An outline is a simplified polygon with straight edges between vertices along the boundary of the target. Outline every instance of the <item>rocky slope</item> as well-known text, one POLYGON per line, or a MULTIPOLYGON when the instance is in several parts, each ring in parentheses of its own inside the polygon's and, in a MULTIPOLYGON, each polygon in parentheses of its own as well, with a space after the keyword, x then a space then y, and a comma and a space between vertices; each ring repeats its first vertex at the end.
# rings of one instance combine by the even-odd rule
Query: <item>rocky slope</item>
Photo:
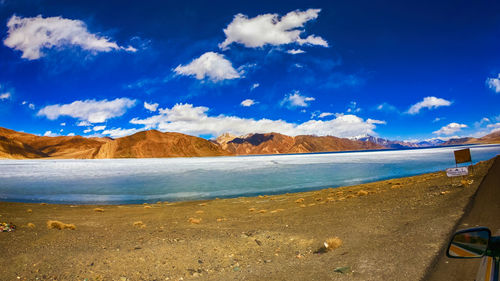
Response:
POLYGON ((263 154, 303 153, 337 151, 358 150, 381 149, 386 148, 373 143, 334 137, 330 136, 324 136, 320 137, 314 136, 304 135, 293 137, 276 133, 267 133, 265 134, 252 134, 242 137, 238 137, 230 140, 226 136, 223 141, 220 137, 218 141, 222 148, 236 155, 263 154))

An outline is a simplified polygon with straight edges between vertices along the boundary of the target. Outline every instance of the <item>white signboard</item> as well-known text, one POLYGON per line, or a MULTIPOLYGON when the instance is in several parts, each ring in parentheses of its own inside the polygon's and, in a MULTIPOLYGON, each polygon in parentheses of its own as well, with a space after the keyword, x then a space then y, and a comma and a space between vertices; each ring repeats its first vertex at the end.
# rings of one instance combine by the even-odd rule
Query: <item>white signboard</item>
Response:
POLYGON ((448 177, 450 177, 463 176, 468 175, 468 167, 457 167, 455 168, 450 168, 446 169, 446 173, 448 177))

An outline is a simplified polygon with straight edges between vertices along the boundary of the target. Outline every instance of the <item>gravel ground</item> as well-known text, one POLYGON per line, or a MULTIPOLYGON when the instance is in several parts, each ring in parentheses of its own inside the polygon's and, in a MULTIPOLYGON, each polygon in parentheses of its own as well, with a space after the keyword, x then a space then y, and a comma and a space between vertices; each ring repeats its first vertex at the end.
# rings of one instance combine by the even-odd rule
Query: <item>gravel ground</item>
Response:
POLYGON ((489 160, 475 165, 475 174, 464 181, 447 178, 444 172, 439 172, 348 187, 324 189, 319 191, 247 198, 221 199, 206 201, 110 206, 32 204, 0 202, 0 222, 11 222, 17 225, 17 231, 0 233, 0 280, 421 280, 444 246, 493 161, 489 160), (339 248, 326 252, 322 244, 330 237, 339 237, 343 243, 339 248), (75 225, 76 229, 47 229, 47 220, 55 220, 75 225))

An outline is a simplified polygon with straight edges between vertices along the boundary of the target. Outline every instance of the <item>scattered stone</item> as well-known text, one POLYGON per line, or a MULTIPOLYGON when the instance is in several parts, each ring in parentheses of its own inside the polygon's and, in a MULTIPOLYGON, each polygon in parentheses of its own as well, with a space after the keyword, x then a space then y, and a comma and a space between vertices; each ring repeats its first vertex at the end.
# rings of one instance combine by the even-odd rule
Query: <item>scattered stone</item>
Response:
POLYGON ((188 221, 189 223, 194 224, 200 224, 202 220, 201 218, 189 218, 188 221))
POLYGON ((300 203, 304 202, 305 199, 304 198, 300 198, 296 200, 295 203, 300 203))
POLYGON ((350 267, 348 266, 344 266, 346 267, 338 267, 334 269, 334 273, 335 272, 339 273, 344 274, 352 272, 350 267))

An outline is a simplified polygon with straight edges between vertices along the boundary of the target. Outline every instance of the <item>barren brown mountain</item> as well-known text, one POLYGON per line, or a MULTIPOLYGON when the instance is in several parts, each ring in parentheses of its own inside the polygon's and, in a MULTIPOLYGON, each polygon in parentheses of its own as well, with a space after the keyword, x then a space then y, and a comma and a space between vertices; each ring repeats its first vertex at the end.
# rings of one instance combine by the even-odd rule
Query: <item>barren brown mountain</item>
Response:
POLYGON ((491 133, 480 138, 476 138, 468 137, 451 139, 441 145, 452 145, 473 144, 489 144, 500 143, 500 131, 496 131, 496 132, 491 133))
POLYGON ((229 153, 220 148, 218 145, 204 139, 179 133, 163 133, 156 130, 149 130, 136 133, 130 136, 123 137, 106 143, 101 146, 94 158, 142 158, 165 157, 189 157, 212 156, 220 156, 229 155, 229 153))
POLYGON ((237 155, 258 154, 272 154, 295 153, 326 152, 331 151, 363 150, 374 149, 383 149, 384 147, 373 143, 329 136, 324 136, 320 137, 304 135, 293 137, 276 133, 268 133, 264 134, 253 134, 243 137, 238 137, 228 141, 228 137, 223 140, 218 140, 223 148, 237 155))

